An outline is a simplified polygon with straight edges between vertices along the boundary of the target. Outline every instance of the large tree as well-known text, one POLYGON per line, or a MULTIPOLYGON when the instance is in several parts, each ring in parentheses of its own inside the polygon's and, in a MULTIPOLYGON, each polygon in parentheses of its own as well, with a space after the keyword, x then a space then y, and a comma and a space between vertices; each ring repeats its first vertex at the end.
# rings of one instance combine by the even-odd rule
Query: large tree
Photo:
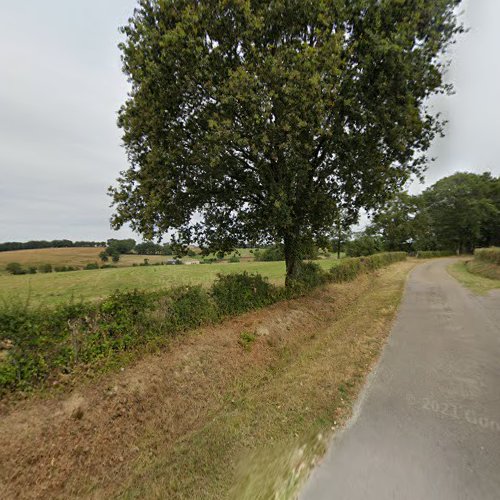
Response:
POLYGON ((198 244, 206 251, 230 251, 242 241, 284 244, 288 282, 298 274, 302 247, 329 234, 342 209, 355 218, 359 209, 377 207, 413 174, 421 175, 426 161, 424 154, 435 134, 441 131, 440 123, 424 106, 431 94, 449 91, 442 78, 444 60, 442 56, 459 27, 454 12, 458 0, 141 0, 124 30, 123 67, 131 85, 130 96, 120 111, 119 120, 130 165, 111 190, 116 210, 112 223, 115 228, 127 222, 148 239, 173 231, 180 245, 198 244))
POLYGON ((438 181, 424 192, 422 196, 425 204, 425 209, 429 216, 438 246, 445 249, 455 250, 460 253, 465 252, 471 252, 478 246, 487 246, 500 243, 500 179, 493 178, 490 173, 479 174, 459 172, 438 181))
POLYGON ((412 196, 405 192, 401 192, 388 201, 384 207, 374 215, 372 223, 367 229, 367 234, 379 236, 382 241, 384 250, 391 251, 403 251, 434 250, 436 246, 435 235, 432 224, 422 196, 412 196))

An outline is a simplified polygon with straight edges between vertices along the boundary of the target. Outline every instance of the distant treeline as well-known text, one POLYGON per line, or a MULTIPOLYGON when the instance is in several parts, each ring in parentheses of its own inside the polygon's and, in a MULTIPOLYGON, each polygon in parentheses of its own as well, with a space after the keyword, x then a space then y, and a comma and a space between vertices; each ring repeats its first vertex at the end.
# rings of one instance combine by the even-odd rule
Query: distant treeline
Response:
POLYGON ((50 241, 42 240, 36 240, 25 242, 10 242, 0 243, 0 252, 19 250, 53 248, 82 247, 102 247, 106 246, 106 242, 102 241, 73 241, 65 239, 60 240, 54 240, 50 241))

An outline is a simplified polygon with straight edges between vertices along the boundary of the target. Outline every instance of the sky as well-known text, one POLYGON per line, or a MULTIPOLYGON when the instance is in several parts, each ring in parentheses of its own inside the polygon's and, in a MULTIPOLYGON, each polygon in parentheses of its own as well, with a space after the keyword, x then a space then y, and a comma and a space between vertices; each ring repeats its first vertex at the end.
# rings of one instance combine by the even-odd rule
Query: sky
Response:
MULTIPOLYGON (((121 38, 118 27, 124 25, 133 11, 137 0, 0 0, 0 241, 23 241, 34 239, 104 240, 111 237, 139 237, 126 228, 116 232, 110 229, 109 221, 112 211, 106 189, 127 166, 125 151, 121 146, 120 131, 116 125, 117 111, 126 98, 127 82, 121 71, 120 55, 117 45, 121 38)), ((446 78, 456 86, 454 96, 434 98, 431 105, 448 120, 445 139, 436 139, 429 154, 437 159, 430 164, 424 185, 414 183, 409 189, 416 194, 440 178, 458 171, 490 172, 500 176, 500 31, 498 27, 500 0, 466 0, 462 5, 464 24, 471 29, 457 41, 450 53, 452 60, 446 78)))

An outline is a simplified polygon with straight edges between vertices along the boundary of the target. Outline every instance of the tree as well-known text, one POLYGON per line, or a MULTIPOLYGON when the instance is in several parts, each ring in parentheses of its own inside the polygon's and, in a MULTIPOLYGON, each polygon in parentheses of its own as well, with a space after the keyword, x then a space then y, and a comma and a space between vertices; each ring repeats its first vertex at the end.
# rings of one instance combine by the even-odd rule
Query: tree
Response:
POLYGON ((382 249, 382 243, 379 237, 367 234, 364 231, 355 235, 355 238, 349 241, 345 245, 345 249, 347 256, 352 257, 368 256, 381 251, 382 249))
POLYGON ((175 229, 175 240, 184 250, 196 243, 205 252, 230 252, 245 240, 261 244, 283 243, 288 283, 299 275, 301 249, 328 236, 342 208, 353 217, 362 208, 377 208, 392 193, 399 190, 411 174, 421 175, 426 162, 425 153, 434 135, 442 130, 439 120, 424 107, 430 95, 450 90, 442 79, 443 57, 453 36, 461 30, 453 11, 461 0, 294 0, 274 2, 251 0, 141 0, 127 26, 123 28, 126 40, 121 44, 123 67, 131 85, 130 97, 118 113, 130 165, 110 191, 116 209, 111 224, 117 229, 127 222, 149 240, 175 229))
POLYGON ((348 214, 341 210, 338 214, 336 222, 332 232, 332 250, 336 251, 338 260, 340 257, 342 249, 346 243, 350 240, 352 233, 351 229, 351 225, 357 221, 349 219, 348 214))
POLYGON ((384 250, 389 251, 403 251, 430 250, 435 248, 434 235, 432 228, 431 222, 425 209, 424 200, 418 196, 412 196, 405 192, 399 193, 386 204, 383 209, 378 212, 374 215, 372 223, 367 230, 368 234, 376 235, 381 238, 384 250))
POLYGON ((102 262, 108 262, 109 258, 109 256, 106 250, 99 252, 99 258, 100 258, 102 262))
POLYGON ((111 258, 113 263, 117 263, 120 259, 120 254, 118 252, 114 252, 111 254, 111 258))
POLYGON ((126 254, 132 252, 136 245, 135 239, 125 239, 121 240, 115 239, 109 239, 107 242, 107 251, 110 256, 113 253, 126 254))
POLYGON ((456 173, 438 181, 423 193, 424 202, 431 221, 439 248, 451 250, 455 250, 459 253, 466 252, 472 252, 477 245, 488 246, 497 241, 500 236, 500 210, 497 197, 498 179, 492 178, 491 174, 456 173))

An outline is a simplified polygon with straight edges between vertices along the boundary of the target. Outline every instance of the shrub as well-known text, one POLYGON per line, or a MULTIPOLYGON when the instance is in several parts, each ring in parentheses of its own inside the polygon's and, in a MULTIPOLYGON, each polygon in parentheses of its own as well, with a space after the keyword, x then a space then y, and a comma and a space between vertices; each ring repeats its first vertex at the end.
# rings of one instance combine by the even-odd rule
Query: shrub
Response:
POLYGON ((38 271, 41 273, 50 273, 54 270, 53 269, 51 264, 43 264, 38 267, 38 271))
POLYGON ((245 272, 225 275, 219 274, 217 279, 211 287, 211 294, 222 316, 234 315, 271 304, 276 301, 278 293, 276 287, 268 283, 266 279, 257 274, 250 274, 245 272))
POLYGON ((172 333, 183 331, 215 321, 218 317, 218 311, 208 292, 200 286, 188 286, 175 288, 171 290, 160 299, 159 304, 159 312, 163 317, 162 321, 166 328, 172 333))
POLYGON ((350 241, 346 242, 345 247, 345 252, 348 257, 354 257, 367 256, 372 255, 381 251, 382 247, 380 240, 378 238, 367 235, 361 235, 356 238, 350 241))
POLYGON ((500 247, 491 247, 489 248, 482 248, 474 250, 474 255, 475 259, 479 260, 498 265, 500 265, 500 247))
POLYGON ((37 272, 37 268, 35 266, 31 266, 29 267, 27 272, 30 274, 36 274, 37 272))
POLYGON ((229 263, 238 263, 240 262, 240 258, 235 254, 233 256, 232 254, 228 260, 229 263))
MULTIPOLYGON (((299 277, 293 287, 287 289, 275 287, 260 275, 251 275, 247 273, 220 275, 209 290, 198 286, 178 287, 164 291, 150 292, 116 292, 101 302, 72 303, 52 308, 31 308, 16 303, 0 305, 0 349, 4 351, 0 366, 0 393, 18 389, 27 390, 37 385, 43 384, 62 373, 71 373, 80 363, 90 367, 103 366, 115 363, 118 356, 151 341, 159 343, 180 332, 254 309, 266 306, 329 281, 338 282, 354 279, 357 275, 406 258, 406 254, 402 252, 392 252, 361 258, 343 259, 326 274, 314 263, 304 263, 299 277)), ((246 334, 240 338, 243 348, 251 347, 253 334, 246 334)))
POLYGON ((386 252, 364 257, 342 259, 339 263, 331 268, 329 272, 329 277, 330 281, 337 283, 354 280, 360 273, 368 271, 372 271, 398 261, 406 260, 407 256, 406 252, 386 252))
POLYGON ((98 266, 97 262, 93 262, 95 263, 88 263, 85 267, 84 269, 87 270, 92 270, 99 269, 99 264, 98 266))
POLYGON ((77 269, 71 266, 55 266, 54 269, 55 272, 67 272, 76 270, 77 269))
POLYGON ((256 249, 254 253, 255 260, 260 261, 281 261, 285 260, 283 245, 277 245, 264 249, 256 249))
POLYGON ((450 250, 439 250, 435 251, 418 251, 416 255, 417 258, 421 258, 423 259, 430 258, 434 258, 451 256, 455 255, 455 252, 450 250))
POLYGON ((300 266, 298 275, 297 275, 296 279, 291 282, 289 287, 286 290, 288 296, 293 297, 304 293, 329 281, 329 275, 321 269, 318 264, 311 262, 303 262, 300 266))
POLYGON ((8 273, 15 275, 19 275, 26 274, 26 272, 20 264, 16 262, 12 262, 7 264, 5 268, 8 273))

